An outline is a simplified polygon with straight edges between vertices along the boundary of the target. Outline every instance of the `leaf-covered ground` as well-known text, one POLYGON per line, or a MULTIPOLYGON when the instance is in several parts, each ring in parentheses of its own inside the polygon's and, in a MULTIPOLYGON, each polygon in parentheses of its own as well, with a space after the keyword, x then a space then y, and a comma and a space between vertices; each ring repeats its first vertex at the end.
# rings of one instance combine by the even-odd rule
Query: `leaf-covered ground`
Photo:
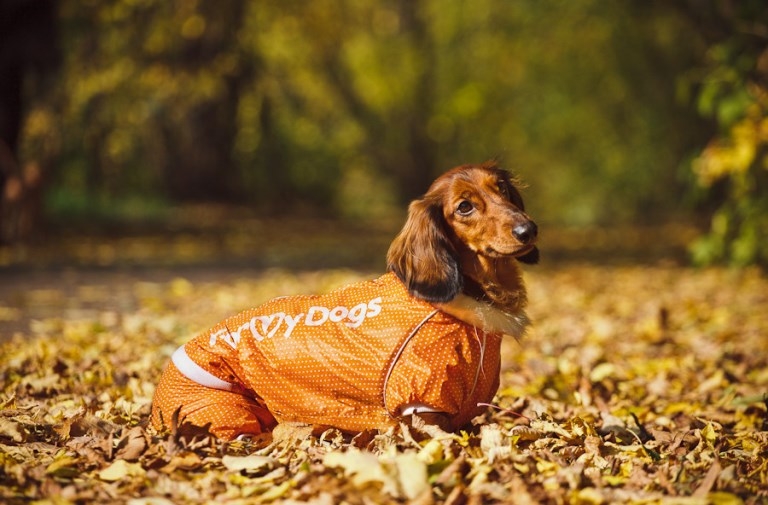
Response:
POLYGON ((188 337, 236 311, 278 295, 323 291, 377 273, 325 269, 297 273, 284 270, 156 275, 146 272, 117 274, 70 272, 53 277, 44 272, 30 276, 29 285, 3 288, 0 308, 3 336, 0 351, 0 502, 5 503, 317 503, 611 503, 765 503, 768 497, 768 280, 760 271, 696 270, 670 266, 607 266, 574 264, 537 267, 526 272, 533 328, 522 343, 506 342, 501 389, 494 403, 470 431, 450 435, 425 425, 346 437, 332 430, 315 437, 302 426, 281 426, 269 437, 249 442, 221 443, 203 434, 184 438, 174 433, 155 433, 146 426, 155 381, 172 351, 188 337))

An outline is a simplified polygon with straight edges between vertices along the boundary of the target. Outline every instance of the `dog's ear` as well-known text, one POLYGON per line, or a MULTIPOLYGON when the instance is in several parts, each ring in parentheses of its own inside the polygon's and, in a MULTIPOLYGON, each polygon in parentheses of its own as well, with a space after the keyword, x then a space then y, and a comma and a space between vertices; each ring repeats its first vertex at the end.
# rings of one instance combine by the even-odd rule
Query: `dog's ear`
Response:
POLYGON ((528 264, 538 264, 540 257, 539 249, 535 246, 531 251, 521 256, 516 257, 517 260, 523 263, 528 264))
POLYGON ((412 296, 433 303, 450 301, 460 293, 463 287, 463 279, 455 250, 445 232, 441 206, 422 199, 411 202, 407 220, 401 231, 391 244, 387 256, 387 270, 394 272, 405 285, 412 296))

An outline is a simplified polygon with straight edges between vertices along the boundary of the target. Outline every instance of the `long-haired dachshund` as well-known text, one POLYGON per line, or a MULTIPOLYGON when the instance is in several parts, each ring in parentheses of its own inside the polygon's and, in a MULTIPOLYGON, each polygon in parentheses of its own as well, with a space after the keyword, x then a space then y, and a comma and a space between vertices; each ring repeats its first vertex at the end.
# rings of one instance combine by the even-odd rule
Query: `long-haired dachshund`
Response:
POLYGON ((279 422, 296 422, 353 432, 390 426, 415 414, 446 429, 459 429, 484 410, 481 404, 491 401, 499 386, 501 335, 522 336, 528 321, 524 311, 526 296, 519 263, 537 263, 537 226, 525 212, 522 198, 509 174, 490 163, 459 166, 438 178, 423 197, 411 203, 406 223, 387 253, 388 273, 379 278, 349 286, 324 295, 278 298, 229 318, 185 344, 174 353, 159 382, 151 408, 154 427, 206 426, 217 436, 228 439, 269 431, 279 422))

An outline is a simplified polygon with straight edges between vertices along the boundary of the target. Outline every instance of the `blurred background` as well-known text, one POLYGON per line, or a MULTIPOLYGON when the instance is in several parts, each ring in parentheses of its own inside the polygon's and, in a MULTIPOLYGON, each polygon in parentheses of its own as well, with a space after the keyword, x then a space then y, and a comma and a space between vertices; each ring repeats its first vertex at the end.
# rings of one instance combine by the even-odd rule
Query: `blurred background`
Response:
POLYGON ((672 255, 681 262, 745 264, 768 264, 768 12, 764 0, 470 0, 319 0, 307 1, 91 0, 0 0, 0 266, 9 270, 22 265, 73 263, 240 261, 266 266, 296 263, 351 264, 383 268, 383 252, 402 221, 407 201, 423 193, 434 177, 452 166, 495 158, 525 181, 528 209, 539 223, 551 257, 571 257, 582 253, 610 255, 625 248, 641 258, 672 255))

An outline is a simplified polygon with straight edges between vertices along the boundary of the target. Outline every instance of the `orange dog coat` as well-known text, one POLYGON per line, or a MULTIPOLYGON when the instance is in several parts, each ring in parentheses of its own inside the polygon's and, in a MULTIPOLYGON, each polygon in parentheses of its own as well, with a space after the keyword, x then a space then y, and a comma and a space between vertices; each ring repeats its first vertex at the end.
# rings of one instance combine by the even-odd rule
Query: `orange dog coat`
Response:
POLYGON ((402 282, 392 272, 374 280, 358 283, 324 295, 278 298, 229 318, 177 349, 162 376, 153 399, 152 421, 155 426, 169 425, 174 412, 180 408, 180 418, 199 426, 209 425, 213 434, 226 439, 269 430, 278 422, 296 422, 335 427, 348 432, 391 426, 402 416, 420 412, 441 412, 450 416, 452 428, 458 429, 484 410, 477 404, 491 401, 499 386, 501 335, 486 333, 410 296, 402 282))

